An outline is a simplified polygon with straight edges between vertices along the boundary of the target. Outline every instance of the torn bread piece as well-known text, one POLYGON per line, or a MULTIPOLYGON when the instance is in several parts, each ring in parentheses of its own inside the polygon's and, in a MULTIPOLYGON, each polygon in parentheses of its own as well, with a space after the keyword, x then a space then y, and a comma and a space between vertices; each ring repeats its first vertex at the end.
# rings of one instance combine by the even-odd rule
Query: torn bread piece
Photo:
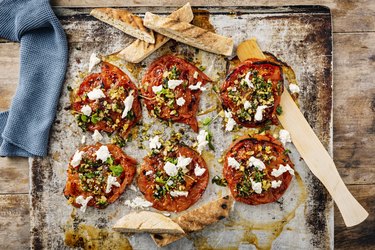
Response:
POLYGON ((146 12, 144 19, 144 25, 149 28, 155 31, 171 38, 175 40, 189 45, 203 50, 217 54, 221 54, 229 57, 232 53, 234 43, 232 38, 225 37, 214 33, 199 27, 191 24, 187 22, 179 21, 169 18, 156 15, 149 12, 146 12))
MULTIPOLYGON (((130 44, 130 45, 121 51, 116 54, 116 56, 129 62, 134 63, 138 63, 140 62, 159 48, 171 39, 162 35, 158 33, 154 32, 155 39, 155 43, 153 44, 148 43, 139 39, 130 44)), ((189 2, 186 5, 175 11, 171 13, 168 17, 172 19, 187 22, 191 22, 194 16, 189 2)))
MULTIPOLYGON (((175 222, 183 229, 185 233, 189 233, 199 231, 212 224, 229 216, 229 214, 233 206, 234 202, 234 198, 230 195, 229 195, 208 203, 194 210, 187 212, 172 220, 175 222)), ((187 235, 176 235, 168 234, 156 233, 151 235, 156 244, 160 247, 165 246, 182 238, 187 235)))
POLYGON ((145 27, 141 18, 135 15, 128 11, 119 9, 107 8, 97 8, 92 10, 90 14, 96 18, 132 36, 147 42, 148 43, 155 43, 155 39, 154 36, 153 31, 145 27))
POLYGON ((144 232, 151 233, 165 233, 169 235, 184 234, 183 229, 176 223, 169 218, 159 213, 152 212, 148 211, 143 211, 139 212, 134 212, 126 215, 116 222, 112 229, 123 232, 132 233, 140 233, 144 232))

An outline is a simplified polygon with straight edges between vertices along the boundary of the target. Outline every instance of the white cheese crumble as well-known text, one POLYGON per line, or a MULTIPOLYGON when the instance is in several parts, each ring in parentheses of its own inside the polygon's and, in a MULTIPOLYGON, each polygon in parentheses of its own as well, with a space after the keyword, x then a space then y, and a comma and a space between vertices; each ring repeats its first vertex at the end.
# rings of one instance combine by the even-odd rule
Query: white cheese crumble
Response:
POLYGON ((264 170, 266 167, 264 163, 260 160, 252 156, 251 155, 250 160, 249 166, 253 166, 259 170, 260 171, 264 170))
POLYGON ((82 105, 81 111, 84 115, 89 116, 91 115, 92 111, 91 107, 88 105, 84 105, 83 107, 82 105))
POLYGON ((92 198, 93 200, 93 197, 91 196, 87 196, 89 197, 85 198, 81 195, 75 198, 77 199, 75 201, 76 203, 81 205, 80 210, 80 211, 85 212, 87 207, 87 205, 92 198))
POLYGON ((237 170, 240 168, 240 164, 236 159, 232 157, 228 157, 228 165, 233 168, 237 170))
POLYGON ((125 118, 130 110, 132 109, 132 107, 134 99, 133 92, 135 91, 131 90, 129 93, 129 94, 124 101, 123 100, 125 106, 122 114, 122 118, 125 118))
POLYGON ((163 168, 164 168, 164 170, 167 174, 168 176, 172 176, 172 177, 177 175, 178 174, 178 170, 176 165, 170 162, 166 162, 163 168))
POLYGON ((166 212, 161 213, 165 216, 169 217, 170 215, 171 217, 171 214, 166 212))
POLYGON ((95 130, 92 136, 92 140, 93 138, 94 142, 98 142, 102 140, 103 138, 103 137, 99 131, 97 130, 95 130))
POLYGON ((279 138, 281 142, 285 147, 286 143, 291 142, 291 138, 290 134, 287 130, 281 129, 279 132, 279 138))
POLYGON ((153 173, 153 171, 152 170, 148 170, 145 174, 147 176, 154 174, 153 173))
POLYGON ((97 100, 101 98, 105 98, 106 97, 102 90, 97 88, 96 88, 91 91, 87 93, 88 98, 91 100, 97 100))
POLYGON ((174 182, 172 180, 168 180, 166 184, 169 186, 172 186, 174 182))
POLYGON ((104 192, 109 193, 110 193, 112 189, 112 186, 120 187, 120 183, 118 182, 117 181, 117 177, 116 177, 109 175, 108 176, 107 180, 106 191, 104 192))
POLYGON ((132 208, 143 208, 150 207, 154 204, 140 197, 137 197, 132 200, 126 200, 124 204, 132 208))
POLYGON ((193 75, 194 79, 197 79, 198 77, 198 72, 196 70, 193 75))
POLYGON ((291 175, 294 175, 294 171, 289 165, 288 163, 286 166, 285 166, 281 164, 279 165, 279 169, 273 169, 271 173, 272 176, 277 177, 278 177, 284 173, 288 171, 291 175))
POLYGON ((274 180, 272 181, 271 182, 271 187, 273 188, 277 188, 281 186, 282 182, 281 180, 276 181, 274 180))
POLYGON ((292 94, 295 93, 299 93, 300 91, 300 87, 298 85, 294 84, 289 84, 289 89, 292 94))
POLYGON ((262 105, 260 106, 258 106, 254 118, 257 121, 261 121, 263 118, 263 110, 267 108, 268 108, 268 106, 262 105))
POLYGON ((208 132, 205 130, 200 130, 200 131, 197 137, 198 144, 197 151, 201 154, 203 149, 208 145, 208 139, 207 141, 208 132))
POLYGON ((168 88, 174 90, 175 88, 183 83, 183 80, 168 80, 168 88))
POLYGON ((183 106, 185 103, 185 99, 182 97, 181 97, 177 99, 176 102, 178 106, 183 106))
POLYGON ((225 130, 228 131, 232 131, 234 127, 236 124, 235 120, 232 117, 232 113, 229 111, 225 111, 225 116, 228 120, 226 124, 226 126, 225 130))
POLYGON ((192 158, 186 157, 180 155, 177 159, 178 160, 177 163, 177 169, 182 169, 184 173, 187 173, 189 171, 186 167, 192 162, 192 158))
POLYGON ((81 139, 81 144, 85 144, 86 140, 86 136, 84 134, 81 139))
POLYGON ((247 110, 251 107, 251 104, 247 99, 244 103, 244 109, 247 110))
POLYGON ((205 91, 206 89, 206 88, 201 86, 202 84, 202 82, 200 81, 198 82, 194 85, 191 85, 190 84, 189 89, 194 90, 198 90, 205 91))
POLYGON ((154 136, 154 137, 150 139, 149 143, 149 147, 151 150, 154 149, 159 149, 161 146, 161 144, 159 140, 159 136, 158 135, 154 136))
POLYGON ((111 155, 109 151, 107 146, 101 146, 96 152, 96 160, 102 160, 100 161, 105 162, 111 155))
POLYGON ((262 183, 253 181, 254 180, 250 178, 252 186, 252 190, 253 189, 255 193, 259 194, 262 193, 262 183))
POLYGON ((170 191, 170 195, 173 197, 183 196, 187 197, 188 196, 188 192, 186 191, 170 191))
POLYGON ((205 173, 206 169, 204 168, 202 168, 197 164, 196 163, 194 171, 195 175, 199 177, 200 176, 201 176, 205 173))
POLYGON ((82 159, 82 156, 84 152, 77 150, 74 155, 72 159, 70 164, 74 167, 77 167, 80 163, 82 159))
POLYGON ((161 91, 162 91, 163 87, 162 85, 157 85, 159 86, 152 86, 152 91, 156 94, 161 91))
POLYGON ((254 86, 250 79, 249 79, 252 73, 250 70, 249 73, 248 71, 244 79, 245 83, 247 84, 249 88, 254 88, 254 86))
POLYGON ((95 65, 99 64, 101 61, 101 59, 97 57, 96 53, 92 53, 89 60, 89 72, 91 72, 95 65))

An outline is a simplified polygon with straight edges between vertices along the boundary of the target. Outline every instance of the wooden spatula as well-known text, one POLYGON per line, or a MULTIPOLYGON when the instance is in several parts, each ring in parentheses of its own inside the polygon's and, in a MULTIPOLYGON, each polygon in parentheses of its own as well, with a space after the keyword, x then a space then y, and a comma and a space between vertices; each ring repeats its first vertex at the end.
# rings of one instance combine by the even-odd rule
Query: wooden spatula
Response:
MULTIPOLYGON (((332 159, 300 111, 287 90, 285 90, 281 97, 282 114, 278 116, 280 122, 284 128, 290 132, 294 144, 297 149, 312 172, 323 184, 328 190, 339 209, 343 217, 346 226, 350 227, 358 224, 365 220, 368 216, 367 212, 352 195, 347 188, 341 178, 332 159)), ((251 39, 241 43, 237 49, 237 57, 242 61, 252 58, 267 59, 259 47, 255 39, 251 39)))

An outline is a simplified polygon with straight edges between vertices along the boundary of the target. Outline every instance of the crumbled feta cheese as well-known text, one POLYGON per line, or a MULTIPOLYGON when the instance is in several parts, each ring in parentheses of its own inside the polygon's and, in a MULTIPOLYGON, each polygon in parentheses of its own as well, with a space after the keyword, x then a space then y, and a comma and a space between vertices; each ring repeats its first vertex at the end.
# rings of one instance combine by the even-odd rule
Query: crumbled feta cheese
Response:
POLYGON ((252 72, 251 71, 247 72, 247 73, 244 79, 245 83, 247 84, 249 88, 254 88, 254 86, 250 79, 250 77, 252 74, 252 72))
POLYGON ((101 98, 105 98, 106 97, 102 90, 98 88, 96 88, 91 91, 87 93, 88 98, 91 100, 96 100, 101 98))
POLYGON ((202 84, 202 82, 200 81, 198 82, 194 85, 191 85, 190 84, 189 89, 194 90, 198 90, 205 91, 206 89, 206 88, 201 86, 202 84))
POLYGON ((266 167, 264 163, 260 160, 252 156, 251 155, 250 160, 249 166, 253 166, 259 170, 260 171, 264 170, 266 167))
POLYGON ((276 181, 274 180, 272 181, 271 182, 271 187, 273 188, 277 188, 281 186, 282 182, 281 180, 276 181))
POLYGON ((187 173, 189 171, 186 167, 192 162, 192 158, 186 157, 180 155, 177 159, 178 160, 177 163, 177 169, 182 169, 184 173, 187 173))
POLYGON ((166 184, 169 186, 172 186, 174 182, 172 180, 168 180, 166 184))
POLYGON ((193 75, 194 79, 197 79, 198 77, 198 72, 196 70, 193 75))
POLYGON ((173 90, 178 86, 183 83, 183 80, 168 80, 168 87, 169 89, 173 89, 173 90))
POLYGON ((85 144, 86 140, 86 136, 84 134, 81 139, 81 144, 85 144))
POLYGON ((225 111, 225 116, 228 120, 226 124, 226 131, 232 131, 234 127, 236 124, 235 120, 232 117, 232 113, 229 111, 225 111))
POLYGON ((295 93, 299 93, 300 91, 300 87, 298 85, 294 84, 289 84, 289 89, 292 94, 295 93))
POLYGON ((118 182, 117 181, 117 177, 113 177, 115 176, 108 175, 106 189, 106 193, 110 193, 112 189, 112 186, 120 187, 120 183, 118 182))
POLYGON ((85 198, 81 195, 75 198, 77 199, 75 201, 76 203, 81 205, 80 210, 80 211, 85 212, 87 207, 87 205, 92 198, 93 200, 93 197, 91 196, 87 196, 89 197, 85 198))
POLYGON ((153 175, 153 171, 152 170, 148 170, 145 174, 147 176, 151 175, 152 173, 153 175))
POLYGON ((251 104, 247 99, 244 103, 244 109, 247 110, 251 107, 251 104))
POLYGON ((138 191, 136 185, 135 187, 132 183, 129 187, 129 189, 135 192, 137 192, 138 191))
POLYGON ((95 130, 92 136, 92 137, 94 141, 94 142, 98 142, 102 140, 103 138, 103 137, 99 131, 97 130, 95 130))
POLYGON ((163 168, 164 168, 164 170, 167 174, 168 176, 172 176, 172 177, 177 175, 178 171, 178 169, 176 165, 170 162, 166 162, 163 168))
POLYGON ((286 143, 291 142, 291 138, 290 134, 287 130, 281 129, 279 132, 279 138, 281 142, 285 147, 286 143))
POLYGON ((291 175, 294 175, 294 171, 289 165, 288 163, 286 166, 285 166, 281 164, 279 165, 279 169, 273 169, 271 173, 272 176, 277 177, 278 177, 284 173, 288 171, 291 175))
POLYGON ((101 59, 97 57, 96 53, 92 53, 89 60, 89 72, 91 72, 95 65, 99 64, 101 61, 101 59))
POLYGON ((150 207, 154 204, 140 197, 137 197, 132 200, 133 201, 127 200, 125 201, 125 205, 126 205, 132 208, 143 208, 150 207))
POLYGON ((84 152, 77 150, 74 155, 72 159, 70 164, 74 167, 77 167, 80 163, 82 159, 82 156, 84 152))
POLYGON ((197 137, 198 144, 197 151, 201 154, 203 149, 208 145, 208 139, 207 141, 208 133, 206 130, 200 130, 200 131, 197 137))
POLYGON ((250 178, 251 183, 252 185, 252 189, 253 189, 255 193, 259 194, 262 193, 262 183, 260 182, 256 182, 252 179, 250 178))
POLYGON ((228 165, 233 168, 237 170, 240 168, 240 164, 236 159, 232 157, 228 157, 228 165))
POLYGON ((135 91, 131 90, 129 93, 129 94, 124 101, 124 105, 125 105, 122 115, 122 118, 125 118, 130 110, 132 109, 134 99, 133 92, 135 91))
POLYGON ((196 176, 201 176, 205 173, 206 169, 205 168, 201 168, 197 163, 195 166, 194 172, 196 176))
POLYGON ((176 102, 178 106, 183 106, 185 103, 185 99, 182 97, 181 97, 177 99, 176 102))
POLYGON ((156 94, 161 91, 162 91, 163 87, 162 85, 157 85, 159 86, 152 86, 152 91, 156 94))
POLYGON ((262 105, 260 106, 258 106, 254 118, 257 121, 261 121, 263 118, 263 110, 267 108, 268 108, 268 106, 262 105))
POLYGON ((159 140, 160 139, 159 136, 155 135, 157 136, 154 136, 154 137, 150 139, 149 143, 149 147, 151 150, 154 149, 159 149, 161 146, 161 144, 159 140))
POLYGON ((163 215, 168 217, 172 215, 171 214, 167 212, 163 212, 163 215))
POLYGON ((188 196, 188 192, 186 191, 170 191, 170 195, 173 197, 183 196, 187 197, 188 196))
POLYGON ((96 160, 102 160, 100 161, 105 162, 111 155, 109 151, 107 146, 101 146, 96 152, 96 160))
POLYGON ((91 107, 88 105, 84 105, 83 107, 82 105, 81 111, 84 115, 89 116, 91 115, 92 111, 91 107))

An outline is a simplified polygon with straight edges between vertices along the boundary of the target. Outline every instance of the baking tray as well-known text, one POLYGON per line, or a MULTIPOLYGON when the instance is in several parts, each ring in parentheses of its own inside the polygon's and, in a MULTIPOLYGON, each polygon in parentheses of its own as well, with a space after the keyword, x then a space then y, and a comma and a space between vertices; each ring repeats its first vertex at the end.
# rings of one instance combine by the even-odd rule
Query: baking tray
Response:
MULTIPOLYGON (((30 166, 31 222, 31 248, 36 249, 67 249, 65 242, 88 249, 153 249, 157 248, 148 234, 123 234, 112 232, 110 228, 115 221, 132 210, 125 205, 125 201, 141 195, 139 191, 127 190, 118 201, 103 210, 88 208, 85 214, 69 205, 62 193, 65 183, 67 165, 70 157, 80 145, 82 134, 88 137, 87 143, 92 143, 90 134, 82 132, 69 110, 69 93, 67 86, 76 87, 87 73, 89 57, 93 51, 106 56, 125 47, 134 40, 125 34, 95 19, 88 14, 91 9, 81 8, 56 8, 55 10, 66 32, 69 42, 69 64, 55 122, 52 129, 48 156, 44 158, 34 158, 30 166)), ((300 108, 308 121, 329 152, 332 153, 332 35, 330 9, 320 6, 288 6, 286 7, 211 7, 195 9, 195 23, 214 30, 220 34, 232 37, 236 45, 247 38, 256 37, 262 49, 270 52, 287 63, 294 69, 301 88, 299 99, 300 108)), ((255 206, 236 203, 230 217, 165 247, 169 249, 333 249, 333 202, 320 182, 314 177, 300 157, 293 145, 288 145, 297 173, 288 190, 280 200, 270 204, 255 206)), ((218 84, 222 83, 229 62, 224 57, 204 52, 171 40, 139 65, 127 64, 120 61, 111 61, 131 74, 138 84, 143 73, 150 62, 159 56, 171 52, 181 54, 194 60, 199 60, 206 68, 205 72, 218 84)), ((139 148, 147 145, 147 141, 142 141, 147 133, 151 135, 156 130, 162 130, 164 139, 173 131, 185 130, 183 141, 189 145, 193 144, 196 136, 186 125, 176 124, 169 127, 154 118, 150 118, 143 106, 143 124, 153 124, 147 131, 139 125, 132 133, 133 140, 123 148, 126 153, 136 158, 140 164, 148 150, 139 148)), ((222 172, 222 165, 218 161, 227 147, 235 137, 248 132, 245 128, 233 133, 225 133, 223 129, 223 120, 220 116, 209 128, 214 135, 215 152, 209 151, 202 154, 208 164, 211 177, 222 172)), ((228 193, 228 189, 209 184, 202 198, 190 210, 228 193)), ((147 11, 159 14, 167 14, 176 9, 171 7, 149 7, 127 8, 133 12, 142 15, 147 11)), ((213 91, 205 91, 199 110, 209 110, 213 105, 219 105, 213 91)), ((198 120, 216 116, 218 109, 207 114, 199 116, 198 120)), ((109 142, 109 138, 105 136, 105 142, 109 142)))

